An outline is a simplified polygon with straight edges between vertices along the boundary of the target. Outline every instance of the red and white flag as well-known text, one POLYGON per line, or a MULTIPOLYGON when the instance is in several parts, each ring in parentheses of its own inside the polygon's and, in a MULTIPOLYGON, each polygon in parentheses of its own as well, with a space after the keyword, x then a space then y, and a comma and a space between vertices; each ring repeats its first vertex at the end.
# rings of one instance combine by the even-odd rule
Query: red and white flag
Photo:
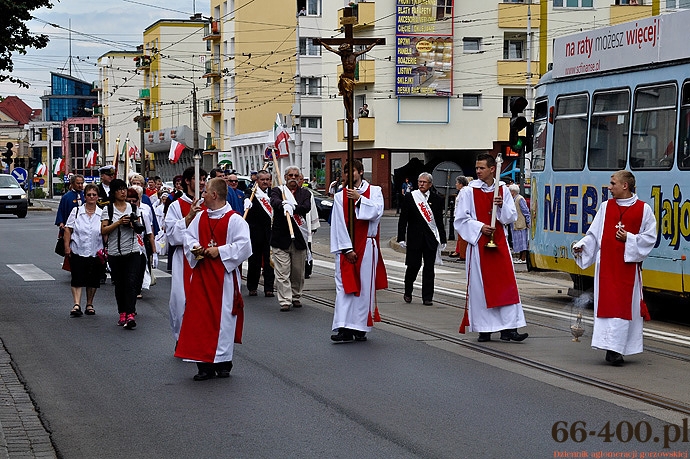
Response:
POLYGON ((98 157, 97 152, 93 149, 91 149, 88 153, 85 163, 85 168, 93 168, 97 165, 97 161, 98 157))
POLYGON ((128 153, 130 159, 139 160, 139 150, 137 146, 133 145, 131 146, 130 147, 128 153))
POLYGON ((185 145, 171 138, 170 150, 168 159, 173 163, 177 163, 182 153, 186 147, 185 145))
POLYGON ((289 148, 288 144, 290 139, 290 136, 287 130, 283 127, 281 119, 279 114, 277 114, 276 122, 274 124, 274 141, 275 147, 278 151, 278 157, 285 157, 289 156, 289 148))

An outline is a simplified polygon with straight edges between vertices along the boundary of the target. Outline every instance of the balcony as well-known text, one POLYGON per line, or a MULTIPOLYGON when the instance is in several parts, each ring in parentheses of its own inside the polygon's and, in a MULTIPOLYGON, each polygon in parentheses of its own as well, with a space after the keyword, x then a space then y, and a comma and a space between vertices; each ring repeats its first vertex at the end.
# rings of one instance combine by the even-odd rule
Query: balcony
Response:
MULTIPOLYGON (((498 3, 498 28, 527 29, 528 5, 526 4, 512 3, 498 3)), ((538 4, 532 4, 530 9, 531 17, 531 25, 532 29, 539 28, 540 22, 540 9, 538 4)))
MULTIPOLYGON (((353 10, 353 17, 357 18, 353 26, 355 30, 369 27, 373 27, 376 20, 375 15, 375 4, 373 1, 369 2, 364 2, 360 1, 353 10)), ((342 24, 343 14, 343 9, 338 10, 338 24, 342 24)))
MULTIPOLYGON (((375 84, 375 60, 368 60, 362 59, 356 62, 355 77, 355 84, 375 84)), ((338 75, 342 74, 343 69, 342 65, 338 65, 338 70, 337 68, 338 75)))
MULTIPOLYGON (((501 60, 497 62, 497 83, 500 85, 524 85, 526 81, 527 61, 519 60, 501 60)), ((532 80, 533 84, 537 82, 540 76, 539 73, 539 62, 534 61, 531 63, 532 71, 532 80)))
POLYGON ((102 91, 101 82, 99 81, 93 81, 92 84, 91 92, 98 92, 102 91))
POLYGON ((150 98, 150 88, 144 88, 139 90, 139 94, 138 99, 149 100, 150 98))
POLYGON ((93 116, 103 116, 103 106, 101 105, 96 105, 91 109, 93 110, 92 113, 93 116))
MULTIPOLYGON (((375 141, 375 118, 371 117, 359 118, 355 119, 354 131, 354 136, 353 140, 356 142, 371 142, 375 141)), ((346 127, 346 122, 343 118, 337 121, 337 134, 339 142, 347 142, 346 127)))
POLYGON ((205 72, 202 78, 221 78, 221 73, 220 58, 210 58, 205 63, 205 72))
POLYGON ((221 116, 221 104, 219 100, 214 100, 208 99, 204 101, 204 107, 203 116, 221 116))
POLYGON ((652 16, 652 5, 610 5, 610 25, 614 25, 625 22, 647 18, 652 16))
POLYGON ((152 61, 151 56, 145 55, 141 55, 143 56, 138 56, 134 57, 134 60, 136 64, 136 68, 139 69, 149 69, 152 61))
POLYGON ((206 24, 204 28, 204 33, 203 40, 218 40, 221 38, 220 27, 220 21, 216 20, 206 24))
POLYGON ((212 154, 218 152, 220 147, 221 147, 220 142, 220 137, 207 137, 205 143, 204 154, 212 154))

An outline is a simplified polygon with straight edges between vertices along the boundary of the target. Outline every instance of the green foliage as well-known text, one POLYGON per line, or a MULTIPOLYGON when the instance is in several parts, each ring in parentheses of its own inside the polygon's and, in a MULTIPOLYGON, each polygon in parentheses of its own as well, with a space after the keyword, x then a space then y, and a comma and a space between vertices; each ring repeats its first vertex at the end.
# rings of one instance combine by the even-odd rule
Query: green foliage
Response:
POLYGON ((23 87, 30 87, 27 83, 12 75, 14 64, 12 60, 13 53, 26 54, 28 48, 40 49, 47 46, 49 39, 45 34, 31 34, 25 23, 32 18, 31 11, 43 7, 52 8, 51 0, 0 0, 0 9, 3 13, 0 16, 0 59, 0 81, 8 80, 23 87))
POLYGON ((44 192, 43 188, 34 188, 31 193, 33 195, 30 197, 38 199, 42 199, 46 197, 46 193, 44 192))

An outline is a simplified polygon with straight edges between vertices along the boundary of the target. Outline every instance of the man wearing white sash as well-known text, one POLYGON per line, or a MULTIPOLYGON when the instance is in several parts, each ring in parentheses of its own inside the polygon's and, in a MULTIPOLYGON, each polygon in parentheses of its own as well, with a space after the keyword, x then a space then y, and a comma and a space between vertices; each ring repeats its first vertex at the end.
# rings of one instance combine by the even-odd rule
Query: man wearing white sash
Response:
POLYGON ((409 304, 412 300, 413 284, 424 261, 424 267, 422 273, 422 299, 424 305, 433 305, 434 283, 434 264, 441 264, 441 252, 446 246, 446 234, 442 219, 443 208, 444 204, 442 198, 432 191, 433 178, 431 174, 424 172, 418 177, 418 189, 405 195, 398 224, 398 241, 403 248, 407 248, 405 263, 407 267, 405 275, 404 300, 409 304))
POLYGON ((270 194, 270 201, 274 214, 271 238, 272 256, 276 278, 276 291, 281 311, 289 311, 291 307, 300 308, 302 305, 300 300, 304 284, 304 272, 307 255, 307 243, 309 231, 307 223, 307 216, 311 209, 311 193, 306 189, 299 186, 300 170, 295 166, 290 166, 286 168, 284 176, 286 185, 273 188, 270 194), (292 235, 287 221, 291 222, 292 235))
POLYGON ((274 297, 274 283, 275 277, 274 270, 270 263, 270 243, 273 212, 267 192, 271 184, 272 178, 271 173, 265 170, 260 170, 257 175, 256 189, 252 200, 245 199, 246 219, 250 229, 252 253, 248 260, 247 277, 247 287, 249 291, 249 296, 256 296, 260 277, 263 268, 264 286, 264 293, 266 297, 274 297))

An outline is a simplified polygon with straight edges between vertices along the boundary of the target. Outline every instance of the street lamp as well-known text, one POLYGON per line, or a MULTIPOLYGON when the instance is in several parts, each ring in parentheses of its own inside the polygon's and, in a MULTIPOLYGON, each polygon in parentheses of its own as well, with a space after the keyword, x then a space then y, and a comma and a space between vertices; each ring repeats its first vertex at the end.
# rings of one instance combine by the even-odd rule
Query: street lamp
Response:
POLYGON ((197 104, 197 87, 193 80, 174 74, 169 74, 167 78, 174 79, 179 79, 191 83, 193 87, 192 94, 192 100, 193 106, 192 110, 193 122, 193 141, 194 155, 193 155, 195 170, 195 200, 199 199, 200 192, 199 187, 200 183, 199 173, 201 156, 199 152, 198 137, 199 134, 198 129, 197 104))
MULTIPOLYGON (((141 173, 145 180, 148 175, 146 169, 147 163, 146 163, 144 143, 145 139, 145 135, 144 131, 145 127, 145 121, 143 109, 143 103, 124 97, 120 97, 119 100, 123 102, 131 102, 137 104, 139 107, 139 111, 138 122, 140 134, 140 159, 141 163, 140 168, 141 173)), ((119 152, 115 152, 116 157, 119 152)))

